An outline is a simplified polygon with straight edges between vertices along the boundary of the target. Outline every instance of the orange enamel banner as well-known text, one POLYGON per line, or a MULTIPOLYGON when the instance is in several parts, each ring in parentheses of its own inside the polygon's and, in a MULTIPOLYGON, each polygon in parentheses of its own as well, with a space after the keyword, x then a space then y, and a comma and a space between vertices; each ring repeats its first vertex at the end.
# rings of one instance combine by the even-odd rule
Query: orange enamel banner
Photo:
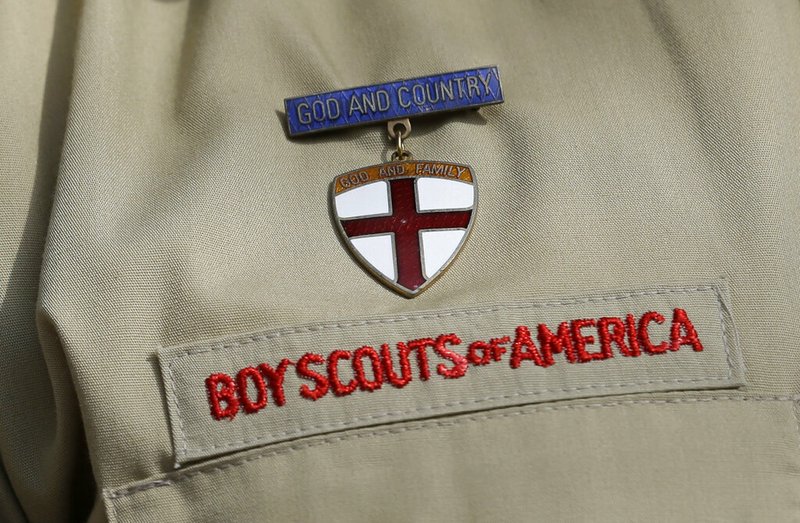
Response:
POLYGON ((371 182, 394 178, 412 176, 442 178, 461 181, 473 184, 473 178, 470 166, 444 162, 430 161, 408 161, 385 163, 362 168, 338 176, 335 180, 334 193, 338 194, 371 182))

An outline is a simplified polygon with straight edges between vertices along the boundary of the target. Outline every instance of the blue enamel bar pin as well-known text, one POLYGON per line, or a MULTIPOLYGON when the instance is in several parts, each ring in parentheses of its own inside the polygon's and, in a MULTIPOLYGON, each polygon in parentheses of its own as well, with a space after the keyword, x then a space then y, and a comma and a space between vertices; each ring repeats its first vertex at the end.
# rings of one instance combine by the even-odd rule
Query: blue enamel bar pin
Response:
POLYGON ((289 137, 387 121, 387 134, 396 146, 390 161, 354 170, 337 176, 331 185, 330 198, 331 211, 342 242, 356 261, 387 287, 408 298, 417 296, 443 274, 460 252, 472 229, 477 209, 477 188, 474 171, 467 165, 438 161, 416 160, 404 144, 411 131, 410 119, 419 116, 503 103, 504 97, 497 65, 445 73, 284 99, 289 137))
POLYGON ((289 135, 293 137, 305 134, 447 111, 478 107, 503 102, 503 93, 497 66, 492 66, 427 76, 286 99, 284 103, 288 122, 289 135))

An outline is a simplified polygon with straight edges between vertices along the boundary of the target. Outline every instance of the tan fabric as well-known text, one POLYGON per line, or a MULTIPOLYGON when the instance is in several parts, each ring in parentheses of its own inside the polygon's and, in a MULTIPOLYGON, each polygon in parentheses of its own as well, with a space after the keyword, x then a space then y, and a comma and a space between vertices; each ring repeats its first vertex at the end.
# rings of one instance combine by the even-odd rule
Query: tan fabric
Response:
POLYGON ((111 521, 225 521, 241 513, 256 521, 501 521, 794 521, 800 509, 795 482, 786 477, 800 466, 797 454, 797 422, 789 398, 665 398, 607 400, 581 405, 563 405, 493 411, 461 417, 351 432, 265 448, 225 460, 213 461, 181 474, 129 486, 126 490, 108 492, 111 521))
POLYGON ((0 168, 2 175, 0 360, 4 377, 0 389, 0 519, 149 521, 377 519, 790 520, 800 512, 800 467, 795 395, 800 393, 800 297, 800 192, 797 185, 800 125, 800 6, 795 0, 703 2, 352 1, 236 2, 141 1, 25 2, 0 1, 0 168), (607 290, 693 285, 726 279, 746 370, 746 386, 734 391, 643 393, 499 409, 343 431, 253 448, 176 469, 166 395, 159 373, 158 348, 311 324, 601 293, 607 290), (468 245, 445 276, 414 301, 397 296, 373 280, 343 249, 332 226, 327 199, 330 181, 338 174, 387 159, 391 150, 380 125, 289 141, 284 134, 283 97, 486 64, 500 65, 506 104, 416 121, 407 145, 419 157, 472 165, 480 187, 480 211, 468 245))
POLYGON ((25 1, 0 1, 0 464, 0 521, 52 521, 86 518, 95 489, 85 449, 85 441, 75 389, 62 348, 51 326, 44 326, 37 332, 35 313, 42 253, 65 127, 73 68, 72 60, 79 5, 73 2, 25 1))
POLYGON ((745 384, 741 356, 722 285, 625 291, 549 301, 487 304, 474 308, 316 324, 159 350, 162 384, 166 395, 176 463, 181 463, 284 440, 359 427, 517 405, 584 397, 676 390, 734 388, 745 384), (617 318, 624 323, 629 315, 649 332, 652 350, 625 336, 621 344, 610 342, 611 327, 606 327, 607 345, 602 346, 599 318, 617 318), (303 356, 310 352, 326 359, 310 367, 323 381, 298 371, 303 356), (558 337, 562 323, 567 327, 566 337, 547 343, 537 336, 540 324, 558 337), (409 368, 405 383, 393 385, 386 375, 390 369, 402 381, 403 350, 409 368), (662 324, 640 321, 649 310, 660 313, 662 324), (289 362, 278 376, 258 370, 265 363, 274 373, 284 359, 289 362), (682 313, 689 323, 675 322, 674 310, 682 313), (473 365, 467 357, 482 359, 488 353, 485 364, 473 365), (677 326, 675 341, 685 343, 671 347, 673 324, 677 326), (469 352, 472 342, 481 342, 484 348, 469 352), (364 347, 375 355, 378 365, 374 367, 364 347), (330 369, 334 349, 341 356, 330 369), (356 362, 360 363, 363 374, 357 381, 356 362), (495 343, 496 350, 486 348, 491 339, 501 340, 495 343), (264 388, 261 402, 257 383, 264 388))

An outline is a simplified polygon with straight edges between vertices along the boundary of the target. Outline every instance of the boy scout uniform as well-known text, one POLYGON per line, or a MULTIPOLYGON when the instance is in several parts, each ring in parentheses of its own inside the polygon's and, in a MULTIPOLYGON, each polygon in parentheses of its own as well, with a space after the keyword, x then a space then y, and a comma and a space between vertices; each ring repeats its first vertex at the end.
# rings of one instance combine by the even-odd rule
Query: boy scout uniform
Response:
POLYGON ((111 2, 0 2, 2 201, 0 480, 0 517, 3 521, 626 520, 796 520, 800 511, 800 464, 797 403, 800 384, 798 132, 800 128, 800 5, 796 2, 313 2, 273 3, 111 2), (502 73, 505 104, 415 121, 409 144, 417 156, 472 166, 481 197, 473 232, 451 269, 421 296, 408 300, 378 283, 344 250, 330 219, 328 188, 337 175, 387 159, 392 150, 381 124, 291 141, 284 133, 283 97, 497 63, 502 73))

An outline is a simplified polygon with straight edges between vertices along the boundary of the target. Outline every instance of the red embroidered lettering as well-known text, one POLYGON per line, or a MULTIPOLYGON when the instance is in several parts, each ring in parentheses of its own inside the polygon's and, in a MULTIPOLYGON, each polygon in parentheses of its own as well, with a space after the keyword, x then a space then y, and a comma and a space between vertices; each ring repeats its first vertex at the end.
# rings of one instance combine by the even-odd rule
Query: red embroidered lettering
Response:
POLYGON ((313 380, 316 384, 314 390, 304 384, 300 386, 300 394, 301 396, 314 401, 324 396, 328 391, 329 384, 327 378, 323 375, 316 372, 308 368, 309 364, 321 365, 325 363, 325 358, 321 355, 313 353, 305 353, 298 361, 296 365, 296 371, 299 377, 313 380))
POLYGON ((283 358, 276 369, 274 369, 266 363, 262 363, 257 367, 266 381, 267 385, 271 392, 276 406, 283 406, 286 402, 285 394, 283 385, 285 377, 285 373, 288 366, 294 364, 291 360, 283 358))
POLYGON ((410 341, 408 343, 409 349, 417 351, 417 359, 420 372, 420 378, 423 382, 430 378, 430 370, 428 361, 427 346, 434 347, 436 342, 431 338, 424 338, 410 341))
MULTIPOLYGON (((598 320, 597 325, 599 341, 602 353, 613 354, 611 344, 614 343, 618 346, 620 353, 625 356, 636 356, 639 354, 634 352, 625 344, 626 328, 625 324, 620 318, 614 317, 603 317, 598 320)), ((638 353, 638 343, 636 347, 638 353)))
POLYGON ((642 316, 639 322, 639 337, 642 345, 645 351, 651 354, 656 354, 665 352, 668 347, 666 342, 663 342, 658 345, 653 345, 648 332, 649 323, 654 322, 661 325, 665 320, 665 319, 659 312, 649 311, 642 316))
POLYGON ((233 420, 237 413, 239 408, 239 403, 235 393, 236 389, 236 385, 232 377, 223 373, 214 373, 207 377, 205 382, 211 410, 211 415, 217 420, 221 420, 227 418, 233 420), (227 405, 223 408, 220 402, 224 402, 227 405))
POLYGON ((582 334, 581 329, 587 327, 593 327, 597 324, 594 319, 580 319, 571 321, 571 325, 575 346, 579 361, 584 362, 595 360, 601 360, 614 357, 610 350, 610 346, 605 348, 601 346, 601 351, 596 353, 591 353, 586 351, 586 346, 594 344, 595 339, 592 335, 586 336, 582 334))
POLYGON ((629 352, 627 353, 623 351, 623 355, 628 356, 638 356, 642 353, 639 344, 636 326, 636 318, 631 314, 626 315, 626 333, 628 338, 629 352))
POLYGON ((450 334, 446 335, 440 335, 436 340, 434 349, 440 356, 453 362, 454 366, 449 370, 444 363, 437 366, 437 372, 446 378, 460 378, 466 374, 468 361, 466 357, 460 354, 450 350, 445 347, 446 342, 452 345, 461 345, 461 340, 456 334, 450 334))
POLYGON ((411 380, 411 368, 409 360, 409 355, 410 349, 401 341, 398 345, 399 361, 402 377, 398 377, 394 372, 389 345, 384 343, 381 348, 382 359, 386 376, 389 382, 396 388, 401 388, 407 385, 411 380))
POLYGON ((544 361, 548 366, 554 364, 553 354, 558 353, 565 352, 567 360, 571 363, 575 363, 577 359, 571 342, 570 335, 569 326, 567 322, 562 322, 558 328, 558 334, 554 335, 545 324, 538 324, 538 336, 544 361))
POLYGON ((510 360, 510 367, 516 369, 521 365, 522 360, 533 360, 537 366, 546 367, 550 365, 545 363, 542 358, 532 340, 528 327, 524 326, 518 326, 515 331, 515 338, 512 347, 512 352, 510 360))
POLYGON ((489 344, 491 349, 492 355, 493 360, 498 362, 502 360, 502 355, 506 353, 507 349, 503 345, 510 343, 510 336, 504 336, 500 338, 491 338, 489 344))
POLYGON ((469 345, 467 357, 468 361, 474 365, 485 365, 493 361, 501 361, 503 354, 507 352, 506 348, 501 346, 510 342, 510 336, 502 336, 504 337, 490 339, 489 343, 484 342, 479 340, 474 342, 469 345), (478 355, 479 350, 483 355, 478 355))
POLYGON ((700 352, 704 349, 696 331, 685 310, 676 307, 673 312, 673 319, 671 329, 671 333, 670 350, 677 351, 683 345, 692 345, 694 351, 700 352), (680 335, 682 330, 686 333, 685 336, 680 335))
POLYGON ((477 340, 468 344, 466 356, 452 348, 462 344, 462 339, 454 333, 396 343, 398 358, 395 366, 390 343, 381 344, 380 352, 371 346, 365 345, 353 351, 333 350, 326 356, 307 352, 295 363, 285 358, 274 368, 267 363, 241 368, 234 377, 224 373, 213 373, 204 380, 211 414, 215 420, 234 419, 240 409, 250 415, 268 407, 270 394, 277 408, 288 402, 283 388, 288 367, 294 364, 298 378, 314 383, 302 383, 299 388, 300 397, 316 401, 330 391, 339 398, 358 391, 377 392, 386 381, 396 388, 403 388, 412 381, 411 351, 415 351, 420 381, 430 380, 429 348, 445 362, 436 364, 435 372, 449 380, 465 377, 469 365, 482 366, 502 359, 505 352, 510 352, 510 368, 519 369, 525 360, 531 360, 536 366, 546 368, 556 363, 553 355, 563 353, 566 361, 571 363, 603 360, 614 357, 614 345, 623 356, 638 357, 643 350, 652 355, 677 350, 688 344, 697 352, 703 351, 703 345, 693 324, 684 309, 674 307, 669 340, 655 345, 650 336, 651 323, 665 324, 665 317, 657 311, 648 311, 638 319, 631 314, 621 317, 584 318, 561 322, 555 334, 545 323, 537 324, 537 344, 532 338, 529 328, 524 325, 516 326, 513 341, 508 335, 487 341, 477 340), (341 360, 348 360, 354 377, 344 384, 340 378, 341 360), (596 327, 599 352, 589 352, 586 347, 595 343, 595 336, 582 332, 589 327, 596 327), (314 366, 322 366, 323 372, 314 371, 314 366))
POLYGON ((239 371, 236 378, 240 403, 246 413, 256 413, 267 405, 267 389, 263 378, 259 370, 253 367, 245 367, 239 371), (256 400, 252 402, 248 390, 248 381, 252 381, 255 387, 256 393, 256 400))
POLYGON ((343 396, 351 394, 357 387, 357 383, 355 379, 350 380, 347 385, 342 384, 338 375, 338 361, 341 359, 349 360, 352 354, 348 351, 340 350, 335 350, 330 353, 328 360, 328 372, 329 382, 334 394, 337 396, 343 396))
POLYGON ((492 358, 491 345, 483 341, 475 341, 469 345, 468 349, 467 358, 470 363, 477 366, 482 365, 486 365, 490 363, 492 358), (478 352, 482 352, 482 356, 478 356, 478 352))
POLYGON ((355 351, 353 355, 353 365, 357 382, 360 389, 370 392, 381 388, 383 380, 383 374, 381 364, 381 360, 374 348, 367 346, 363 346, 355 351), (371 362, 373 374, 373 380, 368 380, 365 375, 363 364, 363 359, 365 356, 369 358, 371 362))

